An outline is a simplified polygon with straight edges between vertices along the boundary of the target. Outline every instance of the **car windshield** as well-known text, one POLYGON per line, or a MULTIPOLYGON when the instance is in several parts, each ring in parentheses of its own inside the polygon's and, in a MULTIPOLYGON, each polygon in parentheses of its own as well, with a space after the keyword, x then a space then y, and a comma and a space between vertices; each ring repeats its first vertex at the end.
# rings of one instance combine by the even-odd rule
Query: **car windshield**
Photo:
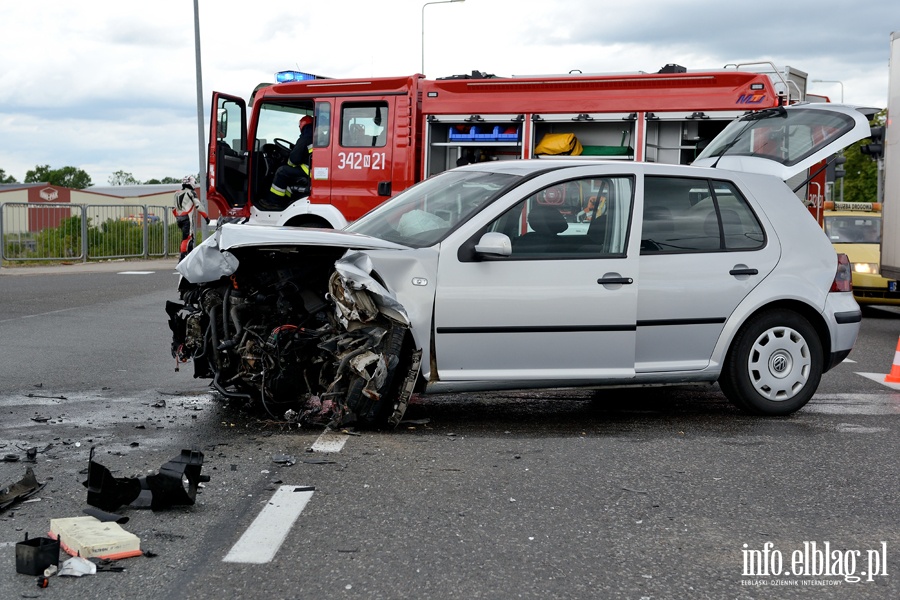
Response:
POLYGON ((774 160, 788 166, 798 163, 832 141, 853 129, 854 121, 850 116, 837 112, 826 113, 822 110, 796 109, 792 111, 789 120, 784 109, 770 109, 748 115, 729 124, 723 132, 699 155, 698 159, 728 155, 759 157, 774 160))
POLYGON ((438 243, 458 224, 464 221, 491 201, 503 190, 521 178, 517 175, 464 169, 445 172, 423 181, 383 204, 348 226, 345 230, 413 247, 426 247, 438 243))
POLYGON ((876 244, 881 242, 881 218, 873 216, 855 215, 851 216, 826 216, 824 220, 825 230, 832 243, 869 243, 876 244))

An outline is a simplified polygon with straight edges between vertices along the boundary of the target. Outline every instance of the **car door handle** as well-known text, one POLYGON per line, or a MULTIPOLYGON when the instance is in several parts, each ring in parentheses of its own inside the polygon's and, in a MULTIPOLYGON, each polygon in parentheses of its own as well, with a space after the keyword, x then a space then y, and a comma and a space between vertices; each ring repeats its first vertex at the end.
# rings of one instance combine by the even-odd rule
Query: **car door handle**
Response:
POLYGON ((758 270, 754 268, 742 267, 736 267, 729 271, 729 274, 733 276, 746 275, 758 275, 758 270))
POLYGON ((604 277, 597 280, 597 283, 602 285, 617 284, 633 284, 633 278, 623 277, 604 277))

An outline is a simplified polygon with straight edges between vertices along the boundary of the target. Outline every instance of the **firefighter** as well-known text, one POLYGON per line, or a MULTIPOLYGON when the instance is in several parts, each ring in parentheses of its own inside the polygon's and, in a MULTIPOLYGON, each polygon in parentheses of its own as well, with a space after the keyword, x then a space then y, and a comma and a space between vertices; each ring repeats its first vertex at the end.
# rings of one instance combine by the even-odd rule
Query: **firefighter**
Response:
POLYGON ((309 179, 313 137, 313 117, 305 115, 299 120, 300 136, 290 152, 287 164, 281 166, 276 170, 270 190, 270 200, 283 208, 290 202, 291 192, 291 187, 303 184, 304 182, 308 185, 309 179))
POLYGON ((193 248, 193 228, 194 221, 192 213, 195 208, 209 225, 210 220, 207 213, 203 211, 198 197, 195 192, 196 180, 193 175, 183 177, 181 190, 175 193, 173 213, 177 223, 182 233, 182 239, 180 247, 180 259, 184 258, 193 248))

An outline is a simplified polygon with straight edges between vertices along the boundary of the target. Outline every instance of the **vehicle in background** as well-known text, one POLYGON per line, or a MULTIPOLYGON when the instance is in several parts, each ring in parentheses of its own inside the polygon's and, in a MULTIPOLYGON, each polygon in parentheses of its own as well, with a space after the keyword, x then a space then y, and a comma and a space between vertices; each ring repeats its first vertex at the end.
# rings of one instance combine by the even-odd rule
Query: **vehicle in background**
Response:
MULTIPOLYGON (((687 165, 732 121, 743 114, 804 100, 806 74, 801 71, 764 66, 770 74, 736 69, 690 72, 676 65, 667 65, 657 73, 496 77, 478 72, 430 81, 421 75, 368 79, 312 79, 259 85, 249 101, 219 92, 213 94, 208 152, 207 197, 222 216, 262 224, 340 228, 418 181, 462 164, 482 161, 581 156, 687 165), (310 181, 287 199, 270 194, 274 174, 286 161, 298 134, 298 119, 311 114, 315 120, 310 181)), ((820 204, 825 174, 797 192, 806 205, 820 204)), ((570 216, 586 210, 588 199, 574 192, 560 196, 561 206, 570 216)))
MULTIPOLYGON (((145 219, 143 215, 131 215, 121 218, 120 220, 140 225, 145 219)), ((157 215, 152 214, 148 214, 146 217, 146 222, 149 224, 155 224, 161 222, 161 218, 157 215)))
POLYGON ((882 276, 892 280, 900 280, 900 31, 894 31, 890 37, 890 52, 887 114, 884 128, 873 128, 873 141, 865 147, 868 154, 878 161, 879 186, 876 200, 881 202, 883 207, 883 220, 880 268, 882 276))
POLYGON ((867 305, 874 304, 887 304, 900 305, 900 291, 896 280, 887 279, 880 274, 882 216, 880 203, 856 202, 829 202, 824 203, 823 220, 824 230, 837 251, 848 256, 851 264, 854 295, 858 303, 867 305))

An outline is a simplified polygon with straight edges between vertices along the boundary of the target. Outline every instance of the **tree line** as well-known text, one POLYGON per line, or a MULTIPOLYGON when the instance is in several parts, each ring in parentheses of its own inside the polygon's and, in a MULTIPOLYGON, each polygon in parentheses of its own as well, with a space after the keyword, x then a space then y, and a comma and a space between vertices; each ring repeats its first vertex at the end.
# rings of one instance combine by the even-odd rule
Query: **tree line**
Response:
MULTIPOLYGON (((70 166, 55 169, 47 165, 36 165, 34 169, 27 171, 23 183, 47 183, 52 185, 74 189, 85 189, 93 185, 90 175, 82 169, 70 166)), ((119 169, 108 178, 108 184, 112 186, 151 184, 173 184, 182 182, 182 178, 166 177, 159 179, 150 179, 142 182, 129 173, 119 169)), ((0 184, 11 184, 20 183, 11 175, 7 175, 4 169, 0 168, 0 184)))

